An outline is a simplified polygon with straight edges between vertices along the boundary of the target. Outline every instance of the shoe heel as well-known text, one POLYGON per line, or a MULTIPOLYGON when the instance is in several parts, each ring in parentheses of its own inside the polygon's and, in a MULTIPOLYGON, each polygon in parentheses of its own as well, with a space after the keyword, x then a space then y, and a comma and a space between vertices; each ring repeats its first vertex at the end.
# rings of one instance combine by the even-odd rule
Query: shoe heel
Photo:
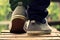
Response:
POLYGON ((15 15, 12 19, 11 21, 10 30, 11 33, 25 33, 25 30, 24 32, 23 28, 25 21, 25 17, 20 15, 15 15))

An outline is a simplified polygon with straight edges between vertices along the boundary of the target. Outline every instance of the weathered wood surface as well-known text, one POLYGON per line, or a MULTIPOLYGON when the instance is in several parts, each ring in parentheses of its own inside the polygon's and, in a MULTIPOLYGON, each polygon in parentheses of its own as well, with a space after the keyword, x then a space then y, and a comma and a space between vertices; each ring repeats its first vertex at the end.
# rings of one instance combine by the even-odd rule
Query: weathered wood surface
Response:
POLYGON ((52 31, 51 34, 38 35, 29 36, 27 33, 21 34, 17 34, 9 33, 9 30, 6 30, 6 32, 3 31, 0 35, 0 40, 60 40, 60 32, 58 31, 54 28, 52 28, 50 27, 52 31))
POLYGON ((0 21, 0 25, 6 25, 10 23, 10 21, 0 21))

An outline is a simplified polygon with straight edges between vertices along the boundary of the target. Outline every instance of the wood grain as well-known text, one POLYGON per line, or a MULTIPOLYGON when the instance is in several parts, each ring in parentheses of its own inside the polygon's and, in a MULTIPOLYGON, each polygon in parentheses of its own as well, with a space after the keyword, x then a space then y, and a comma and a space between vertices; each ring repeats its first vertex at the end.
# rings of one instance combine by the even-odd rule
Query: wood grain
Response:
POLYGON ((27 33, 21 34, 14 34, 9 32, 9 30, 6 30, 1 33, 0 34, 0 40, 60 40, 60 32, 58 31, 56 31, 58 30, 52 27, 50 27, 52 31, 51 34, 38 35, 28 35, 27 33))

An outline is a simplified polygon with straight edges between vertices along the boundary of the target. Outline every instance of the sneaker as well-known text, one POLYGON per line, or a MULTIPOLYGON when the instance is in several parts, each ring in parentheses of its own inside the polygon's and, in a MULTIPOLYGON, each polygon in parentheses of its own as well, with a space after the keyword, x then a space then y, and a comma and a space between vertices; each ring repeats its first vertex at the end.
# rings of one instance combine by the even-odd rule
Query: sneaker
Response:
POLYGON ((24 16, 20 15, 15 15, 11 21, 10 26, 9 24, 10 28, 10 32, 13 33, 25 33, 25 30, 24 32, 23 28, 25 21, 26 21, 24 16))
POLYGON ((50 27, 47 22, 47 20, 45 24, 39 23, 41 24, 36 23, 33 19, 32 21, 27 21, 24 26, 24 30, 28 33, 26 34, 50 34, 51 33, 51 29, 48 27, 50 27))
POLYGON ((22 6, 22 2, 19 2, 18 6, 16 7, 12 14, 11 21, 10 25, 9 26, 10 32, 13 33, 25 33, 25 31, 23 29, 24 24, 26 20, 26 17, 24 15, 25 11, 24 13, 24 7, 22 6))

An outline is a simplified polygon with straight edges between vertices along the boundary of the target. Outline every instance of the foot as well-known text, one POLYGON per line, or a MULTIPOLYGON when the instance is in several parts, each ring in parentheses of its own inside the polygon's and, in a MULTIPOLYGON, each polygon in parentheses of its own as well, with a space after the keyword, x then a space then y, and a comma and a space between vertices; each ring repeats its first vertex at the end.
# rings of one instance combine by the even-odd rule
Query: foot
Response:
POLYGON ((10 32, 13 33, 25 33, 25 30, 24 32, 23 28, 25 21, 25 17, 21 15, 14 15, 14 17, 13 17, 9 26, 10 26, 10 32))
POLYGON ((25 23, 24 30, 29 34, 50 34, 51 32, 50 28, 48 27, 50 27, 47 22, 46 20, 46 23, 42 24, 43 23, 36 23, 33 19, 32 21, 28 21, 25 23))

